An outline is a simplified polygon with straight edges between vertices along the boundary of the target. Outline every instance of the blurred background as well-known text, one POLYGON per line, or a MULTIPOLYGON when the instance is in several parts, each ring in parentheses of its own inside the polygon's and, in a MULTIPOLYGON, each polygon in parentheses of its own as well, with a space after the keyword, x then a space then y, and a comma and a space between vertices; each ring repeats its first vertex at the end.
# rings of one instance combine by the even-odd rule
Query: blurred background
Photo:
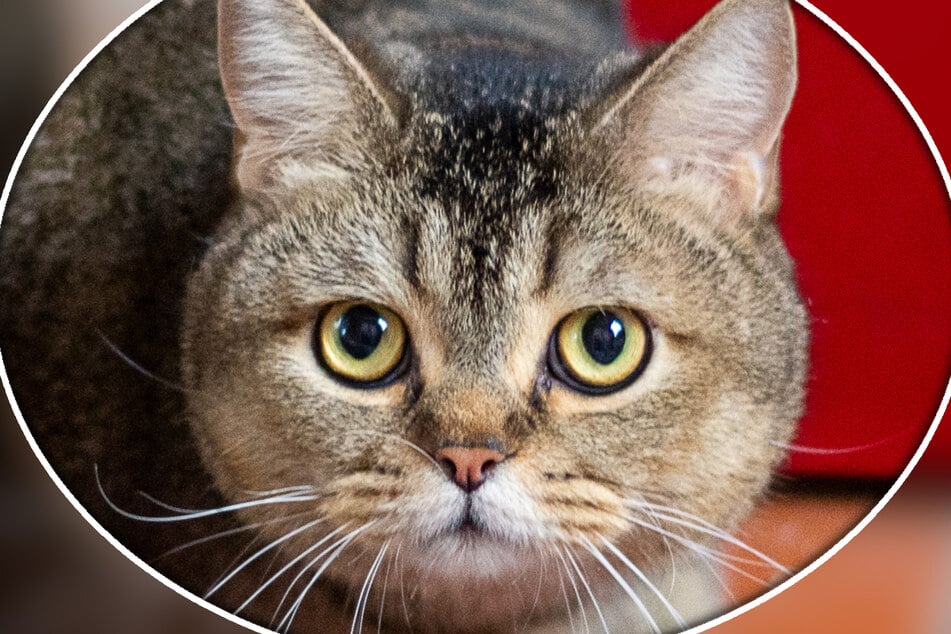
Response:
MULTIPOLYGON (((802 567, 830 547, 877 503, 917 446, 936 409, 951 369, 951 235, 947 195, 920 139, 882 83, 820 23, 798 9, 803 82, 790 121, 783 158, 785 181, 797 190, 781 216, 782 231, 800 265, 800 281, 814 317, 814 369, 803 433, 773 497, 745 524, 741 537, 792 569, 802 567), (857 220, 843 224, 841 203, 823 203, 832 187, 843 190, 857 220), (848 301, 848 290, 862 285, 875 304, 848 301), (843 176, 833 167, 862 162, 863 176, 843 176), (788 151, 797 136, 812 153, 788 151), (816 159, 814 138, 823 140, 823 155, 816 159), (886 212, 892 205, 904 213, 894 217, 886 212), (880 184, 884 192, 870 191, 870 181, 880 184)), ((97 534, 56 490, 30 449, 5 405, 0 413, 0 619, 2 632, 237 632, 243 630, 189 602, 141 571, 97 534)), ((951 632, 951 445, 951 421, 940 428, 931 447, 900 493, 861 533, 826 564, 780 596, 713 630, 719 634, 755 632, 850 632, 932 634, 951 632)), ((0 6, 0 164, 6 173, 37 115, 69 72, 105 36, 144 3, 140 0, 8 0, 0 6)), ((945 2, 911 0, 889 10, 853 0, 817 0, 817 5, 866 46, 905 91, 945 154, 951 153, 951 122, 943 89, 951 62, 951 7, 945 2)), ((669 41, 713 5, 712 0, 640 0, 630 7, 633 34, 641 41, 669 41)), ((762 586, 740 573, 725 570, 725 594, 742 599, 762 592, 762 586)))

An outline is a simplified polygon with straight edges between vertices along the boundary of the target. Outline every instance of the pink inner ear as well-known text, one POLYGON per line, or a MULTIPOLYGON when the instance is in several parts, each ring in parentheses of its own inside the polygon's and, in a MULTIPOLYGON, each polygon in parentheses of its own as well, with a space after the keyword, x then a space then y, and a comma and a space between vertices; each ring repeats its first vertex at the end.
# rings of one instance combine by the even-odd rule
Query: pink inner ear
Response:
POLYGON ((221 0, 219 15, 219 63, 224 90, 240 135, 236 135, 236 176, 241 187, 248 190, 267 190, 280 183, 287 185, 311 177, 301 166, 314 167, 315 175, 338 174, 359 164, 372 150, 366 121, 379 121, 381 126, 396 123, 380 87, 376 85, 361 63, 303 0, 221 0))
POLYGON ((648 169, 656 176, 662 178, 672 178, 673 175, 674 161, 669 158, 660 156, 651 156, 646 162, 648 169))
POLYGON ((719 224, 736 222, 745 215, 753 216, 773 210, 777 144, 797 83, 795 35, 790 11, 786 3, 726 0, 678 39, 622 95, 601 118, 601 126, 616 120, 624 129, 618 146, 618 158, 632 178, 655 179, 651 186, 679 180, 700 195, 699 207, 708 209, 707 219, 719 224))
POLYGON ((734 189, 734 195, 740 209, 759 210, 763 206, 767 185, 767 168, 766 161, 760 156, 751 152, 745 152, 738 154, 731 166, 732 179, 732 185, 734 189))

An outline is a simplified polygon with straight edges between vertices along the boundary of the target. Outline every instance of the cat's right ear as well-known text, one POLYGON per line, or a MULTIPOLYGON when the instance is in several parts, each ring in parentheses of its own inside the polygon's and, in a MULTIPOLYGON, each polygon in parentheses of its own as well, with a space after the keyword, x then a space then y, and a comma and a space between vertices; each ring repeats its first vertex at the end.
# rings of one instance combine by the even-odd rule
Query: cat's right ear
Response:
POLYGON ((259 191, 290 185, 293 181, 312 176, 340 176, 368 161, 373 149, 372 132, 397 126, 397 99, 383 89, 340 39, 322 22, 304 0, 218 0, 218 56, 223 87, 237 128, 235 136, 235 175, 243 190, 259 191))
POLYGON ((790 6, 786 0, 724 0, 670 47, 642 73, 596 108, 594 128, 603 130, 616 151, 614 159, 634 189, 656 191, 666 194, 683 192, 705 208, 705 220, 727 229, 770 214, 776 208, 778 173, 777 158, 782 126, 790 107, 797 80, 795 32, 790 6))

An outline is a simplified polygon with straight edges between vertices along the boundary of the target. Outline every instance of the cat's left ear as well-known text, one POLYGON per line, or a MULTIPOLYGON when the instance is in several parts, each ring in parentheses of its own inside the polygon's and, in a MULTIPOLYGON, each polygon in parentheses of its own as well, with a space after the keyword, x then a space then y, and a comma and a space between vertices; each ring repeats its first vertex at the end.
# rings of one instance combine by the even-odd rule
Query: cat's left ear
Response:
POLYGON ((397 127, 398 99, 384 88, 347 46, 322 22, 304 0, 218 0, 218 56, 223 86, 237 129, 235 136, 235 173, 242 189, 256 191, 285 187, 295 180, 323 175, 339 176, 371 159, 379 141, 373 134, 397 127))
POLYGON ((781 128, 790 107, 797 79, 795 33, 791 12, 787 0, 725 0, 664 52, 646 71, 600 106, 594 125, 623 140, 612 142, 625 174, 637 189, 677 191, 678 185, 700 194, 715 224, 727 225, 774 211, 777 200, 777 158, 781 128))

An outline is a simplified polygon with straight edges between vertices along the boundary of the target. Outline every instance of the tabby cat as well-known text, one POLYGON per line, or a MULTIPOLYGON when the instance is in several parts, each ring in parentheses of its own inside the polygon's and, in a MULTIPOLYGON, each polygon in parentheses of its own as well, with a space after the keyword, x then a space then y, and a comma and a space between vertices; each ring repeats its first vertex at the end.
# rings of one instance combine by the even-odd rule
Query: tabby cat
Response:
POLYGON ((56 473, 90 513, 125 545, 175 582, 238 615, 281 631, 670 631, 719 613, 715 549, 761 496, 801 413, 807 341, 806 317, 776 225, 778 142, 797 79, 791 9, 784 0, 725 0, 673 45, 650 52, 626 49, 620 7, 605 0, 351 0, 221 0, 217 3, 167 0, 109 45, 68 90, 39 132, 14 185, 0 235, 0 345, 18 407, 56 473))

